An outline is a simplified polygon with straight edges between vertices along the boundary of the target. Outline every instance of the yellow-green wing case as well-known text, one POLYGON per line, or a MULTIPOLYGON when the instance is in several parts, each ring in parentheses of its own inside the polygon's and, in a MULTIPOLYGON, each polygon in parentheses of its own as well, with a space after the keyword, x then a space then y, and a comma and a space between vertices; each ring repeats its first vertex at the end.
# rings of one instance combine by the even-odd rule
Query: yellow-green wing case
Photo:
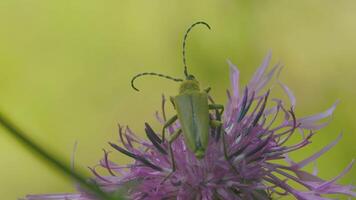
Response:
POLYGON ((208 144, 209 128, 209 120, 208 101, 208 97, 206 93, 200 92, 192 92, 188 93, 183 93, 175 97, 174 100, 177 111, 178 117, 183 133, 186 144, 191 151, 195 153, 199 152, 204 153, 206 148, 208 144))

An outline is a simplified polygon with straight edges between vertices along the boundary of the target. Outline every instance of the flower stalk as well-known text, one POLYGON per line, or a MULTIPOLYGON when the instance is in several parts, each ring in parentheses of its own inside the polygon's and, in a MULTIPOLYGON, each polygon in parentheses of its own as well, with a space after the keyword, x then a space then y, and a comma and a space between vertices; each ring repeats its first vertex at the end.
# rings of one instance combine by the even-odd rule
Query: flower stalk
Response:
MULTIPOLYGON (((4 114, 0 113, 0 123, 7 131, 12 136, 19 142, 23 145, 55 168, 63 174, 70 178, 75 180, 80 186, 94 194, 98 198, 102 200, 114 200, 114 198, 110 195, 99 188, 96 184, 89 182, 85 176, 78 172, 71 169, 70 165, 67 164, 61 159, 47 151, 44 148, 37 144, 28 137, 26 135, 24 131, 14 125, 10 120, 6 118, 4 114)), ((121 200, 121 197, 116 197, 115 200, 121 200)))

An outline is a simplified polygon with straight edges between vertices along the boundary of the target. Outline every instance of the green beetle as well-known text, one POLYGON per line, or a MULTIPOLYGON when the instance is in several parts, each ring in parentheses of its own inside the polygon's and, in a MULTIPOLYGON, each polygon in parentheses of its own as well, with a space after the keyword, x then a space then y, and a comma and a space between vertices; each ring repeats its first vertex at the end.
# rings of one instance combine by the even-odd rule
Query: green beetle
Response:
POLYGON ((147 72, 138 74, 131 79, 131 86, 138 91, 138 89, 133 85, 136 78, 146 75, 151 75, 166 78, 178 82, 182 82, 179 89, 179 95, 170 98, 177 112, 178 113, 165 122, 162 131, 162 140, 166 141, 165 129, 172 125, 177 120, 179 120, 181 128, 171 135, 169 139, 167 139, 169 143, 169 147, 173 165, 173 170, 175 170, 174 161, 171 145, 174 140, 181 134, 183 134, 185 142, 189 150, 199 159, 203 158, 209 141, 210 128, 213 127, 221 130, 222 123, 219 121, 224 108, 222 105, 208 103, 209 99, 208 93, 210 89, 202 90, 200 88, 200 84, 194 76, 188 73, 186 62, 185 49, 187 36, 194 26, 200 24, 205 26, 210 29, 210 26, 205 22, 200 21, 191 25, 185 33, 183 41, 183 59, 185 80, 153 72, 147 72), (216 119, 212 120, 210 118, 209 110, 216 110, 216 119))

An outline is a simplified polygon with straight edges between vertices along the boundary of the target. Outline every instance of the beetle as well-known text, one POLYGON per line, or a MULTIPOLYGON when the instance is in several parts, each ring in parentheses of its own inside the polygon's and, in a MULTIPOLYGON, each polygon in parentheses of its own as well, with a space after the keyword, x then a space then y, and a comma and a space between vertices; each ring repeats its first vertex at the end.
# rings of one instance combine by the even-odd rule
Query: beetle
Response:
POLYGON ((177 78, 154 72, 148 72, 137 74, 132 78, 131 83, 132 88, 138 91, 133 82, 139 77, 148 75, 161 77, 178 82, 181 82, 179 89, 179 94, 170 98, 177 113, 172 117, 166 121, 162 129, 162 141, 168 141, 169 145, 169 149, 173 166, 173 171, 175 171, 174 156, 172 150, 172 144, 182 133, 186 145, 189 150, 194 153, 195 157, 199 159, 203 159, 208 145, 209 140, 210 128, 215 128, 221 131, 222 123, 220 120, 224 109, 223 105, 212 103, 209 104, 209 94, 210 88, 203 90, 200 89, 200 85, 197 79, 192 74, 188 73, 186 61, 186 40, 191 30, 197 25, 203 25, 210 29, 210 27, 206 22, 198 21, 190 26, 185 33, 183 40, 183 49, 182 53, 183 55, 184 73, 185 79, 177 78), (167 140, 165 131, 171 125, 178 120, 182 128, 177 129, 167 140), (210 110, 216 110, 216 119, 210 119, 210 110))

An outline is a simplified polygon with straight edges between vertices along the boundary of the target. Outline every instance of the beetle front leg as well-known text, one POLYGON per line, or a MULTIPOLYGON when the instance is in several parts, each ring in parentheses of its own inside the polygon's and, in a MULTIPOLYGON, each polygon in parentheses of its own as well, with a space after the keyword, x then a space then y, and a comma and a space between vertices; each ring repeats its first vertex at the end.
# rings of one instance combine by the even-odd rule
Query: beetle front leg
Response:
POLYGON ((176 166, 175 162, 174 155, 172 147, 172 143, 179 137, 182 132, 182 131, 183 130, 179 129, 175 131, 171 136, 168 141, 169 153, 171 158, 172 170, 164 179, 162 182, 163 184, 176 170, 176 166))
POLYGON ((203 90, 207 93, 209 93, 211 89, 211 88, 212 87, 209 87, 203 90))
POLYGON ((170 101, 173 106, 174 110, 175 108, 174 97, 170 96, 170 101))
POLYGON ((175 115, 167 121, 164 125, 162 131, 162 140, 165 141, 165 129, 167 128, 175 122, 178 118, 178 117, 179 116, 175 115))

